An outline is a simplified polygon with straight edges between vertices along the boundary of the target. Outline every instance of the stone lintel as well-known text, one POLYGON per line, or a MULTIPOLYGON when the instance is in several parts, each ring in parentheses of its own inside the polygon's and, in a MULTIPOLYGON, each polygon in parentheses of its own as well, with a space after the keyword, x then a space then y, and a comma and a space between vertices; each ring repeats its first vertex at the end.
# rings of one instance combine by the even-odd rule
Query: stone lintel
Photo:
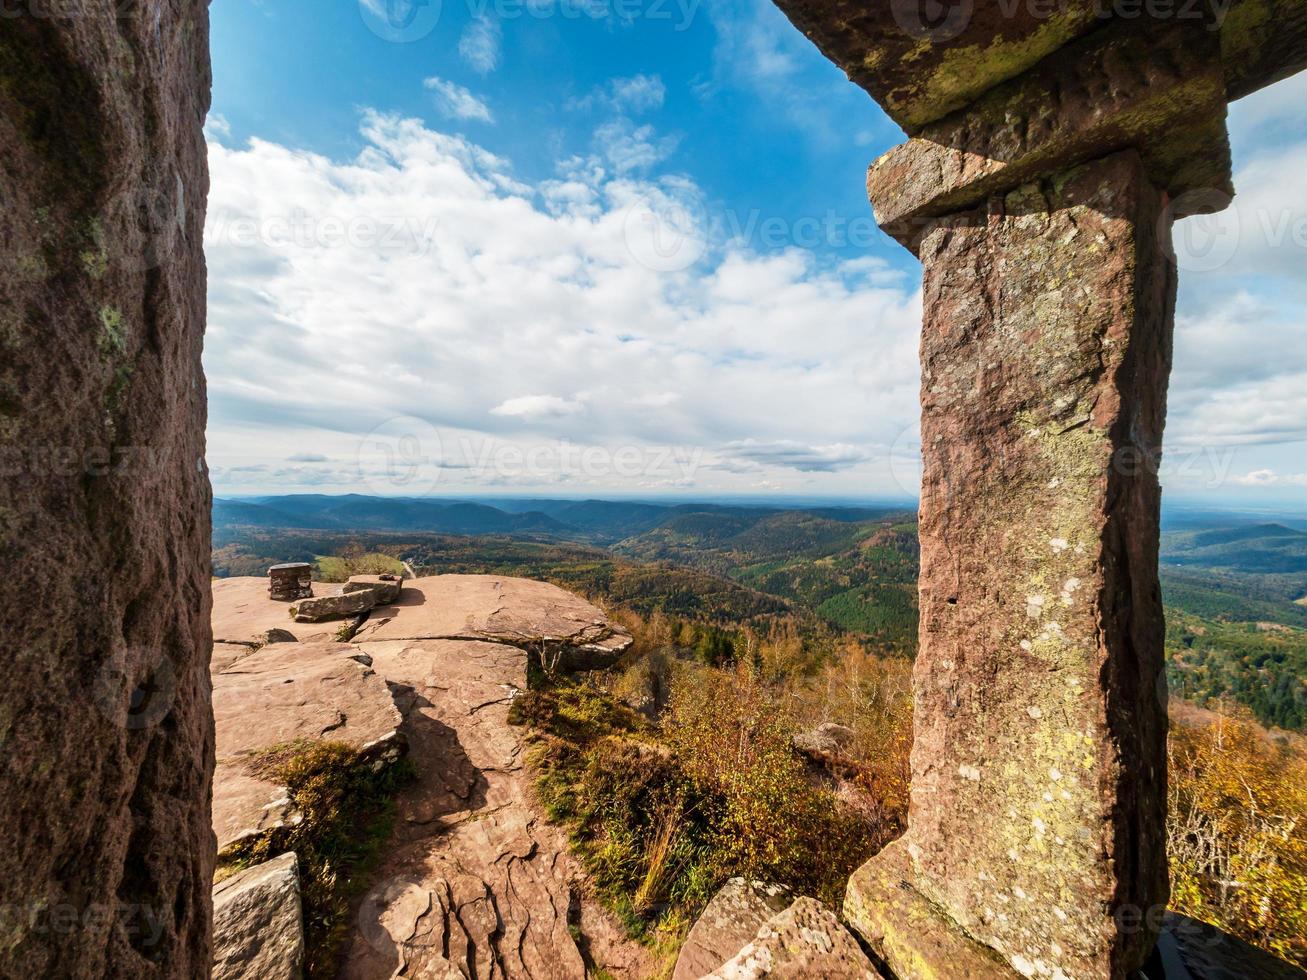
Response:
POLYGON ((1307 68, 1307 3, 1302 0, 1242 0, 1231 8, 1221 23, 1221 57, 1225 72, 1228 98, 1233 101, 1307 68))
MULTIPOLYGON (((1176 197, 1193 190, 1217 193, 1190 195, 1195 208, 1232 196, 1230 152, 1225 127, 1226 97, 1216 35, 1202 25, 1177 23, 1145 33, 1136 27, 1108 29, 1076 42, 1024 75, 992 90, 975 104, 925 128, 919 135, 887 152, 868 169, 868 193, 881 228, 913 251, 932 220, 973 206, 990 196, 1126 148, 1137 148, 1153 184, 1176 197)), ((1185 215, 1183 198, 1176 217, 1185 215)))
POLYGON ((992 88, 1018 76, 1085 35, 1115 27, 1145 33, 1164 25, 1199 26, 1220 39, 1219 58, 1212 63, 1222 71, 1231 100, 1238 98, 1307 67, 1307 5, 1300 0, 945 0, 937 5, 915 0, 774 0, 791 22, 854 82, 868 92, 909 135, 918 135, 923 127, 975 102, 992 88))

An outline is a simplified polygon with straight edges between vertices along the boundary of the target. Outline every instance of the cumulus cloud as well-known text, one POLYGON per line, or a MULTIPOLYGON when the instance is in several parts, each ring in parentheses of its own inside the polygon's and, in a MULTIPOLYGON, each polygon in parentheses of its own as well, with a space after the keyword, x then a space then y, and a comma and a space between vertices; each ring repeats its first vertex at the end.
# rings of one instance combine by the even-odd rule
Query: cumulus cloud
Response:
POLYGON ((483 14, 470 21, 461 34, 458 46, 459 53, 466 63, 479 73, 486 74, 496 69, 499 65, 502 40, 502 28, 499 21, 488 15, 483 14))
POLYGON ((1245 474, 1232 477, 1232 482, 1241 486, 1257 487, 1280 486, 1300 486, 1307 487, 1307 473, 1280 474, 1271 469, 1259 469, 1245 474))
POLYGON ((915 283, 887 279, 875 264, 840 261, 799 249, 763 255, 688 227, 703 240, 692 261, 663 264, 656 203, 698 191, 688 180, 617 170, 603 161, 568 160, 556 178, 532 185, 517 178, 510 163, 470 141, 398 116, 367 110, 361 121, 362 151, 342 161, 258 139, 240 148, 210 144, 212 186, 206 243, 210 273, 210 324, 205 354, 211 398, 210 457, 221 492, 290 485, 371 467, 362 448, 379 426, 405 452, 443 463, 441 485, 465 491, 482 485, 547 486, 566 478, 586 487, 744 489, 763 479, 804 491, 818 475, 847 481, 831 490, 876 492, 874 467, 846 447, 885 445, 916 413, 919 299, 915 283), (284 471, 288 456, 325 455, 335 464, 284 471), (706 465, 714 458, 749 464, 744 476, 706 465), (243 482, 234 468, 261 464, 268 468, 243 482), (552 463, 523 471, 516 453, 552 463))
POLYGON ((432 93, 438 108, 446 115, 455 119, 493 122, 493 115, 488 105, 465 87, 437 77, 429 77, 424 82, 425 88, 432 93))
MULTIPOLYGON (((908 442, 917 417, 920 290, 871 256, 850 260, 799 247, 760 247, 752 237, 725 232, 720 210, 690 178, 657 172, 674 144, 652 127, 620 115, 598 126, 593 154, 561 161, 552 178, 531 182, 475 142, 397 115, 368 110, 360 118, 361 151, 341 160, 256 138, 240 148, 210 141, 212 185, 206 243, 210 274, 210 325, 205 354, 211 397, 210 447, 215 481, 223 492, 298 486, 372 490, 385 467, 364 449, 376 430, 393 434, 384 451, 414 452, 453 491, 486 486, 741 490, 759 487, 853 493, 900 492, 915 485, 908 442)), ((1182 288, 1167 436, 1168 458, 1184 462, 1207 484, 1297 487, 1299 441, 1307 439, 1307 320, 1280 293, 1248 284, 1274 276, 1291 289, 1293 262, 1262 256, 1256 276, 1181 274, 1182 288)), ((620 96, 627 108, 651 104, 655 87, 647 79, 620 96)), ((1298 185, 1275 170, 1290 203, 1298 185)), ((1242 173, 1271 158, 1254 153, 1242 173)))

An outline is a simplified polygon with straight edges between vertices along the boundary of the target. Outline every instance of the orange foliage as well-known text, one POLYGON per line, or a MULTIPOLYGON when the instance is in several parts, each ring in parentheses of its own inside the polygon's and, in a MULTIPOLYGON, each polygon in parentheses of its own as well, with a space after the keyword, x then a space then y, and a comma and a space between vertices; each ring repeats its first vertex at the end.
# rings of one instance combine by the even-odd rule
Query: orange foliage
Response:
POLYGON ((1170 740, 1168 850, 1171 866, 1173 908, 1212 924, 1301 965, 1307 965, 1307 759, 1287 745, 1276 744, 1242 711, 1237 717, 1219 716, 1193 724, 1173 724, 1170 740))

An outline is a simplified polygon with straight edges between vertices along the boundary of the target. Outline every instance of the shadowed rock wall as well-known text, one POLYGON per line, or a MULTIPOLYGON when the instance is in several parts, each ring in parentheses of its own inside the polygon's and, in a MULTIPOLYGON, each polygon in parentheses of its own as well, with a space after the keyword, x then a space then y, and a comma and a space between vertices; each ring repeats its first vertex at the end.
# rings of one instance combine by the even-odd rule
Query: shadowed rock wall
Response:
POLYGON ((206 307, 202 236, 208 184, 202 126, 209 100, 208 9, 198 0, 6 6, 0 21, 0 499, 0 608, 6 672, 0 702, 0 976, 207 977, 213 847, 209 808, 213 745, 208 679, 210 491, 204 464, 205 391, 200 358, 206 307))

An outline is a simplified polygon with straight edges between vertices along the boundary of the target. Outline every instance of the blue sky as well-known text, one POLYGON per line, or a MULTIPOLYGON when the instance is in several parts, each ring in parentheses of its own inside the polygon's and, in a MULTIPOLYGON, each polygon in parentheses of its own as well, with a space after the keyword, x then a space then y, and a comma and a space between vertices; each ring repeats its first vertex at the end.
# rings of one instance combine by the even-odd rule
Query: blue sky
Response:
MULTIPOLYGON (((387 0, 324 3, 220 0, 211 6, 215 96, 208 129, 213 183, 206 243, 210 270, 210 462, 217 493, 370 491, 384 493, 904 495, 915 487, 916 343, 920 306, 916 260, 874 229, 862 184, 867 164, 903 134, 767 2, 692 0, 442 0, 386 11, 387 0)), ((1182 289, 1169 437, 1173 494, 1291 502, 1307 495, 1307 316, 1301 271, 1307 242, 1307 199, 1299 176, 1307 163, 1307 85, 1294 78, 1232 109, 1237 170, 1257 188, 1224 216, 1192 222, 1180 247, 1182 289)))

